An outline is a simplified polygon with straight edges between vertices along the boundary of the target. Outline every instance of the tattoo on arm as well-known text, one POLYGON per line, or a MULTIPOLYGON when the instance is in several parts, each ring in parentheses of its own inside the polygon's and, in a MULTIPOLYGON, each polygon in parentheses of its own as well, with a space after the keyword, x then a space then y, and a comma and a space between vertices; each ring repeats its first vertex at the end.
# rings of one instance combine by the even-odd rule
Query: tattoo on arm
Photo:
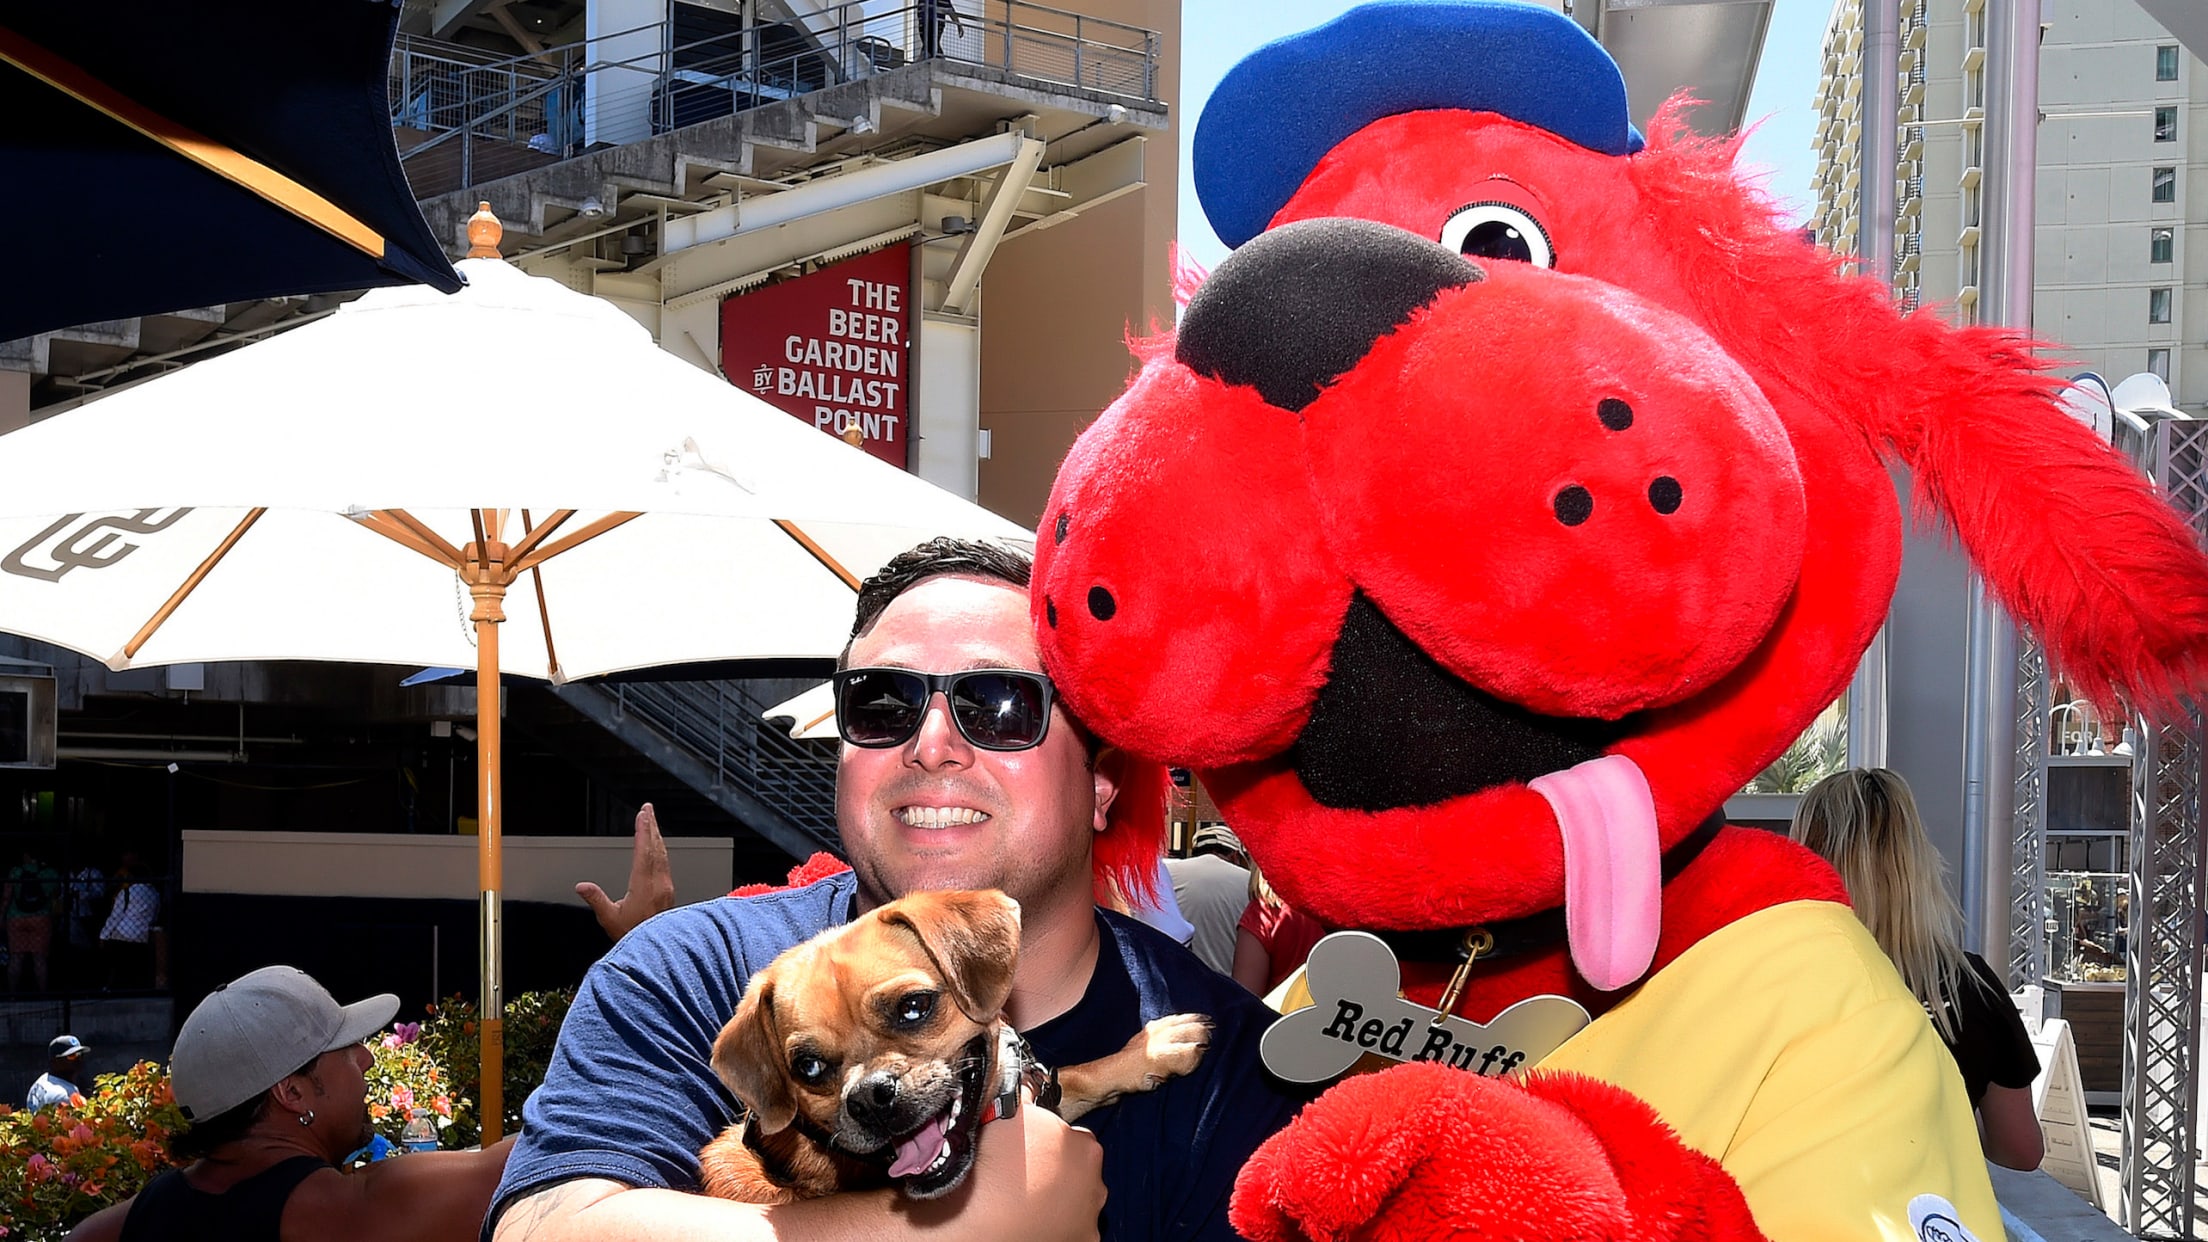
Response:
POLYGON ((575 1201, 595 1189, 584 1182, 570 1181, 555 1184, 512 1203, 502 1216, 494 1236, 494 1242, 527 1242, 550 1235, 547 1226, 558 1218, 564 1217, 577 1206, 575 1201))

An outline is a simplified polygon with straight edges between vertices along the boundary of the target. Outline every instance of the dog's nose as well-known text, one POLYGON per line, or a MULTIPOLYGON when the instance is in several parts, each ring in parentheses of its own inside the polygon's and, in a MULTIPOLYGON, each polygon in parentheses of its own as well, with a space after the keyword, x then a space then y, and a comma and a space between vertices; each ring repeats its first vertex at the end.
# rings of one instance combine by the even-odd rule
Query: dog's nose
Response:
POLYGON ((1265 232, 1236 250, 1208 277, 1181 314, 1176 337, 1176 358, 1194 371, 1229 384, 1254 386, 1269 404, 1300 412, 1325 385, 1357 365, 1377 341, 1443 292, 1482 280, 1482 272, 1455 252, 1399 228, 1363 220, 1330 218, 1296 222, 1265 232))
POLYGON ((889 1118, 896 1104, 900 1085, 896 1076, 885 1071, 878 1071, 864 1077, 850 1089, 845 1098, 846 1107, 853 1119, 864 1125, 877 1128, 889 1118))

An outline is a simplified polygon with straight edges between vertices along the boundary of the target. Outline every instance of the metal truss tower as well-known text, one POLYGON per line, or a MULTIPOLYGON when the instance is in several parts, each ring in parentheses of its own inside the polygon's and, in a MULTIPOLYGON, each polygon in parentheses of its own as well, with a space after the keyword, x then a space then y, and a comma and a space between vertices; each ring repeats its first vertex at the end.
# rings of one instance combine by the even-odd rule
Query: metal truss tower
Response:
MULTIPOLYGON (((2200 829, 2204 721, 2198 704, 2179 714, 2141 720, 2134 767, 2130 859, 2122 1140, 2121 1202, 2124 1228, 2141 1238, 2190 1238, 2194 1224, 2197 1187, 2194 1172, 2200 1053, 2202 896, 2208 865, 2208 841, 2200 829)), ((2152 474, 2196 532, 2208 532, 2208 422, 2171 420, 2154 426, 2152 474)))

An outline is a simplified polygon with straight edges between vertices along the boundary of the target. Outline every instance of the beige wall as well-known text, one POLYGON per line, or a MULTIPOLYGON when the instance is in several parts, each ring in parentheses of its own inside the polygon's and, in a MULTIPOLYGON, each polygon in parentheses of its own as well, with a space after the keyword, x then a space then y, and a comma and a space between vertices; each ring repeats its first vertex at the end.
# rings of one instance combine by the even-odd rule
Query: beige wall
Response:
MULTIPOLYGON (((1085 213, 1074 222, 1008 241, 992 257, 981 287, 981 427, 991 431, 992 457, 980 463, 978 500, 985 506, 1025 526, 1037 525, 1059 462, 1074 439, 1123 389, 1133 367, 1123 342, 1126 332, 1173 321, 1169 252, 1177 228, 1177 139, 1171 131, 1150 136, 1145 148, 1145 188, 1085 213)), ((1057 6, 1158 31, 1162 34, 1157 90, 1180 125, 1180 0, 1082 0, 1057 6)))
MULTIPOLYGON (((183 891, 308 896, 475 900, 477 895, 477 839, 472 836, 189 830, 183 832, 183 891)), ((588 879, 616 896, 626 890, 634 843, 627 837, 552 837, 504 836, 502 844, 505 899, 581 905, 573 885, 588 879)), ((733 848, 730 839, 670 837, 666 840, 679 904, 725 896, 731 886, 733 848)))

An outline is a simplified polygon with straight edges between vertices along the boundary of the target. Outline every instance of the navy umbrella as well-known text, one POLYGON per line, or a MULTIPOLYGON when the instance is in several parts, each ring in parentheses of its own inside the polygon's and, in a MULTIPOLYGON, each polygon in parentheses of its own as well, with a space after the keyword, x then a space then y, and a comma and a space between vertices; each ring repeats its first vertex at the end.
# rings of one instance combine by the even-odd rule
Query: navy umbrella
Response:
POLYGON ((423 221, 396 155, 387 100, 387 67, 399 11, 390 0, 107 0, 101 3, 20 3, 0 8, 0 118, 0 231, 19 240, 0 310, 0 341, 78 324, 258 298, 420 282, 451 293, 462 283, 423 221))

